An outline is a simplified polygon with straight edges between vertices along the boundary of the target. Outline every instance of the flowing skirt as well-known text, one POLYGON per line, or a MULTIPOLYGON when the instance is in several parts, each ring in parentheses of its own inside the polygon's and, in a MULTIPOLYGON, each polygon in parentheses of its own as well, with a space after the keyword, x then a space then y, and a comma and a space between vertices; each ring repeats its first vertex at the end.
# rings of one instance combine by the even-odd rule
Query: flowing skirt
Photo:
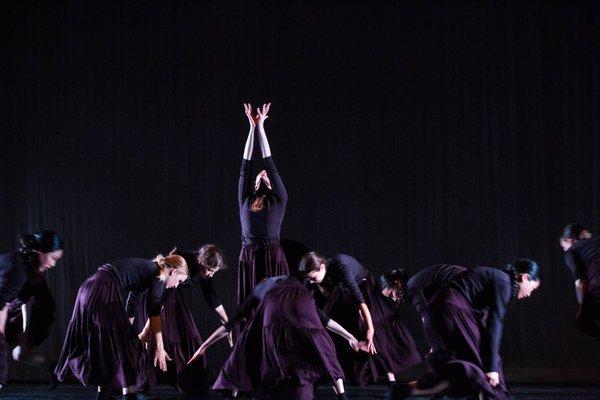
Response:
MULTIPOLYGON (((340 361, 344 368, 344 372, 348 378, 362 386, 386 379, 388 373, 398 373, 420 363, 421 357, 411 334, 398 313, 394 311, 382 294, 378 291, 372 275, 368 274, 367 279, 359 286, 371 314, 375 330, 374 342, 378 355, 371 355, 352 351, 345 340, 337 336, 332 335, 340 361)), ((360 315, 355 302, 346 289, 340 286, 335 286, 326 298, 317 293, 317 304, 321 304, 323 309, 327 315, 340 324, 360 340, 365 337, 366 327, 360 315)))
POLYGON ((129 322, 122 299, 121 290, 118 279, 112 272, 103 266, 83 283, 79 290, 70 322, 68 326, 64 343, 55 372, 60 381, 64 380, 69 371, 85 386, 89 385, 121 388, 135 385, 137 377, 140 356, 142 351, 142 346, 133 327, 129 322))
POLYGON ((337 359, 334 345, 321 322, 310 294, 299 282, 287 281, 279 284, 268 292, 232 350, 212 389, 226 392, 236 389, 242 392, 252 392, 264 398, 274 399, 283 398, 290 399, 292 395, 300 399, 313 399, 305 393, 310 392, 312 397, 312 386, 318 379, 325 378, 332 381, 345 377, 337 359))
POLYGON ((495 387, 491 387, 486 378, 484 368, 484 360, 481 354, 486 329, 481 314, 476 312, 466 298, 455 289, 450 288, 437 293, 431 301, 425 318, 424 327, 431 342, 434 358, 439 358, 431 365, 439 378, 449 380, 450 388, 446 391, 447 395, 455 397, 475 395, 479 392, 486 392, 487 399, 502 400, 510 398, 502 370, 498 371, 500 378, 500 384, 495 387))
MULTIPOLYGON (((162 332, 165 349, 174 361, 168 363, 167 381, 174 387, 188 395, 200 395, 207 394, 209 390, 209 376, 206 365, 206 360, 204 356, 189 365, 186 364, 203 342, 190 310, 184 299, 183 294, 180 289, 166 289, 163 296, 163 306, 161 310, 162 332)), ((150 345, 149 349, 145 350, 140 365, 140 372, 137 385, 139 391, 150 391, 157 384, 157 376, 160 372, 153 364, 152 356, 153 352, 150 345)), ((142 301, 136 314, 135 323, 137 330, 141 331, 146 322, 148 315, 145 305, 145 301, 142 301)))

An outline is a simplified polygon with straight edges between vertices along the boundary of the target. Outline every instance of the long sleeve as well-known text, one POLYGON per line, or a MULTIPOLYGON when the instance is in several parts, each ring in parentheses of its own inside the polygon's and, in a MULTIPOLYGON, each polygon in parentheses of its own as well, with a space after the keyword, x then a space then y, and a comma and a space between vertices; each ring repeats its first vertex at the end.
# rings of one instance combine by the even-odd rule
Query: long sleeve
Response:
POLYGON ((257 296, 251 295, 245 299, 243 303, 239 306, 231 316, 228 322, 224 324, 225 328, 229 331, 233 330, 234 327, 238 325, 241 321, 250 317, 255 308, 260 304, 260 300, 257 296))
POLYGON ((130 291, 127 298, 125 307, 128 318, 132 318, 136 316, 136 312, 143 298, 147 294, 148 290, 134 291, 130 291))
POLYGON ((364 297, 354 277, 347 269, 342 267, 340 272, 338 275, 340 280, 340 284, 345 287, 349 290, 352 297, 355 301, 357 305, 362 303, 366 303, 364 297))
POLYGON ((587 269, 586 265, 580 258, 576 253, 570 250, 565 253, 565 262, 572 274, 574 281, 581 279, 586 281, 587 275, 587 269))
POLYGON ((205 299, 209 306, 213 310, 222 305, 222 303, 219 298, 214 287, 213 280, 212 278, 201 278, 200 281, 200 286, 203 293, 205 299))
POLYGON ((322 323, 324 327, 326 327, 330 319, 330 317, 322 310, 318 307, 316 307, 317 313, 321 322, 322 323))
POLYGON ((493 305, 490 307, 487 322, 487 335, 488 333, 487 347, 484 351, 484 361, 486 372, 498 372, 500 369, 500 357, 499 353, 503 331, 503 322, 507 306, 512 296, 512 289, 510 281, 500 280, 493 281, 493 305))
POLYGON ((252 164, 251 160, 242 159, 239 181, 238 182, 238 201, 241 206, 242 201, 246 198, 252 193, 252 181, 251 177, 252 171, 252 164))
POLYGON ((273 194, 277 196, 283 203, 287 202, 288 197, 286 189, 280 176, 278 172, 272 157, 264 158, 265 169, 271 183, 272 187, 273 194))

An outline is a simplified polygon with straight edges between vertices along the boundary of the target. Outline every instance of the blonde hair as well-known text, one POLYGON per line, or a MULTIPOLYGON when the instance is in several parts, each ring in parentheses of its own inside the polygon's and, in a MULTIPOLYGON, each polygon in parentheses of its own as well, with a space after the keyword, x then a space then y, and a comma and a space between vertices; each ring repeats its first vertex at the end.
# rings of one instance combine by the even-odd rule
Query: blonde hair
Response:
POLYGON ((178 255, 170 254, 165 258, 162 254, 158 254, 153 260, 161 268, 160 275, 160 279, 163 280, 166 278, 166 268, 172 268, 177 269, 180 273, 184 274, 189 275, 189 268, 184 258, 178 255))

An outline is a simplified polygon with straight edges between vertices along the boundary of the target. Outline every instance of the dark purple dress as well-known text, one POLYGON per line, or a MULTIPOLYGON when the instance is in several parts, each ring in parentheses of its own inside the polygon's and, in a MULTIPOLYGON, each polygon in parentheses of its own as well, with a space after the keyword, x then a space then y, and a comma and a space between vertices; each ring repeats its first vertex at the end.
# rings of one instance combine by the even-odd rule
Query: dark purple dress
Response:
POLYGON ((507 305, 514 295, 515 290, 508 274, 498 269, 486 267, 479 267, 471 270, 450 283, 448 287, 437 292, 433 297, 428 307, 428 317, 424 324, 435 355, 444 355, 433 365, 440 377, 451 382, 447 394, 451 396, 475 395, 480 391, 487 393, 489 399, 501 400, 508 399, 509 395, 504 379, 501 360, 499 353, 503 327, 503 320, 507 305), (500 376, 500 384, 492 389, 485 376, 485 372, 498 372, 500 376))
POLYGON ((150 316, 160 316, 162 296, 164 291, 164 282, 157 280, 159 269, 155 262, 145 259, 130 258, 103 265, 83 283, 78 292, 71 320, 68 326, 62 351, 55 372, 60 381, 64 380, 69 371, 85 386, 90 385, 117 388, 122 388, 135 385, 138 377, 142 347, 138 334, 129 321, 128 316, 134 315, 141 300, 147 295, 147 304, 150 316), (130 293, 124 306, 121 293, 124 289, 130 293))
MULTIPOLYGON (((198 253, 192 252, 176 253, 182 256, 190 267, 191 276, 188 284, 183 284, 175 289, 166 289, 163 296, 163 307, 161 311, 162 332, 165 349, 174 361, 168 364, 167 381, 174 387, 188 395, 205 395, 209 390, 209 375, 207 369, 207 362, 204 356, 189 365, 187 363, 202 343, 202 339, 190 310, 182 294, 186 286, 198 284, 209 307, 213 310, 222 305, 214 287, 213 279, 201 276, 197 262, 198 253)), ((161 373, 153 364, 151 348, 144 352, 138 386, 138 391, 150 391, 157 382, 157 374, 161 373)), ((138 332, 142 330, 149 315, 143 301, 135 316, 134 326, 138 332)))
POLYGON ((214 384, 213 389, 226 392, 236 389, 242 392, 252 392, 264 399, 308 400, 313 399, 313 385, 318 379, 325 378, 331 381, 345 378, 337 359, 335 348, 323 325, 328 319, 323 313, 318 311, 308 291, 297 279, 287 276, 271 277, 258 285, 225 326, 230 330, 242 319, 249 318, 248 324, 240 336, 214 384))
POLYGON ((350 256, 342 254, 336 254, 328 258, 327 272, 322 285, 329 293, 325 295, 313 284, 312 290, 318 306, 323 308, 324 312, 358 338, 364 338, 366 328, 359 312, 359 304, 364 303, 369 307, 375 330, 374 342, 378 353, 377 356, 353 352, 341 338, 332 335, 341 364, 348 379, 364 385, 386 379, 389 372, 396 373, 407 369, 421 362, 421 357, 411 334, 403 322, 399 313, 394 310, 378 289, 374 279, 357 260, 350 256))
MULTIPOLYGON (((415 308, 424 323, 429 318, 428 313, 428 305, 430 301, 437 292, 446 288, 453 281, 468 271, 465 267, 447 264, 437 264, 424 269, 415 274, 407 281, 406 288, 406 295, 415 308)), ((431 345, 431 340, 427 338, 429 344, 431 345)))
POLYGON ((587 290, 575 318, 576 325, 584 332, 596 338, 600 339, 600 237, 580 240, 573 245, 565 254, 565 260, 573 275, 573 280, 583 280, 587 285, 587 290))
POLYGON ((0 255, 0 304, 8 304, 8 315, 4 335, 0 334, 0 384, 5 384, 8 373, 8 367, 6 349, 6 342, 16 346, 18 341, 24 341, 26 345, 33 347, 38 346, 49 336, 49 330, 54 320, 56 305, 53 297, 43 276, 28 265, 21 254, 17 252, 0 255), (29 304, 31 308, 31 313, 27 331, 23 332, 23 325, 21 308, 22 304, 29 304))
POLYGON ((272 190, 267 196, 265 208, 259 212, 252 212, 250 207, 255 198, 251 160, 243 159, 238 186, 238 196, 240 220, 242 229, 242 247, 239 258, 237 304, 241 304, 256 285, 266 277, 285 275, 289 273, 287 262, 283 251, 280 245, 280 231, 287 203, 287 192, 271 156, 263 159, 268 176, 272 186, 272 190))

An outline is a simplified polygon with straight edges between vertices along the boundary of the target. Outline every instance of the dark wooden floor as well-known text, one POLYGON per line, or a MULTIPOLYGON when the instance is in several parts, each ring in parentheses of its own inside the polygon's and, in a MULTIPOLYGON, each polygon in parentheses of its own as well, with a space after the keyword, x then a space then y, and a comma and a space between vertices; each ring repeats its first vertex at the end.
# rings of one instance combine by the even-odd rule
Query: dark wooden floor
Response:
MULTIPOLYGON (((0 398, 14 400, 76 400, 95 399, 94 389, 71 385, 64 385, 53 391, 48 391, 45 386, 32 384, 15 384, 5 387, 0 393, 0 398)), ((545 386, 511 385, 512 395, 515 400, 571 400, 575 399, 588 400, 600 400, 600 387, 580 386, 545 386)), ((348 393, 351 399, 356 400, 379 399, 383 397, 384 387, 374 387, 364 388, 348 387, 348 393)), ((159 396, 161 400, 185 400, 186 398, 168 387, 160 387, 155 390, 155 394, 159 396)), ((329 388, 323 387, 317 391, 317 399, 330 400, 335 399, 329 388)), ((221 399, 219 395, 214 395, 209 399, 221 399)), ((423 397, 414 397, 411 399, 426 399, 423 397)))

